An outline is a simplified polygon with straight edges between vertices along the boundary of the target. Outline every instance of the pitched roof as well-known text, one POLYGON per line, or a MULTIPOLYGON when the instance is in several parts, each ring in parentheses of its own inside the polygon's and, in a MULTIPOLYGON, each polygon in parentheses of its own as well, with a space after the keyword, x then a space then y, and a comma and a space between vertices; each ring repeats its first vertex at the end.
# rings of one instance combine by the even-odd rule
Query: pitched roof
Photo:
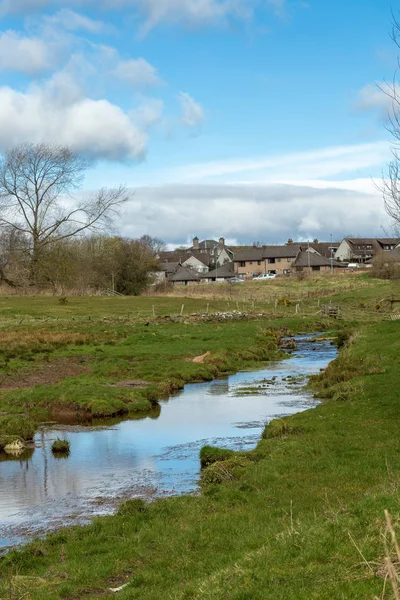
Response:
POLYGON ((312 242, 308 243, 302 242, 298 244, 300 245, 302 251, 306 251, 309 247, 318 252, 321 256, 325 256, 326 258, 330 258, 331 254, 331 248, 334 249, 333 255, 340 246, 340 242, 312 242))
POLYGON ((189 258, 193 256, 206 266, 210 266, 209 265, 211 261, 211 256, 207 252, 191 251, 180 250, 178 251, 166 251, 158 253, 158 257, 161 264, 168 262, 183 263, 189 258))
POLYGON ((248 248, 235 252, 234 257, 234 262, 251 261, 257 261, 263 259, 263 248, 248 248))
POLYGON ((177 268, 180 263, 178 262, 164 262, 159 265, 160 271, 164 271, 166 273, 171 273, 177 268))
POLYGON ((234 266, 232 262, 229 262, 207 273, 202 274, 200 278, 229 278, 234 276, 235 274, 234 266))
POLYGON ((177 267, 168 280, 175 282, 184 281, 195 281, 199 280, 199 274, 194 270, 184 266, 178 265, 177 267))
MULTIPOLYGON (((210 239, 208 239, 202 241, 198 243, 198 249, 204 250, 210 249, 208 250, 210 250, 214 248, 214 247, 218 245, 218 241, 210 239)), ((193 246, 188 249, 189 250, 197 249, 193 246)))
POLYGON ((264 246, 260 248, 251 248, 236 252, 234 258, 234 262, 251 261, 255 261, 270 258, 295 258, 301 249, 300 245, 294 244, 280 246, 277 245, 273 246, 264 246))
MULTIPOLYGON (((292 266, 296 267, 331 266, 331 260, 318 254, 311 252, 305 251, 301 251, 293 262, 292 266)), ((342 264, 332 259, 332 266, 343 266, 342 264)))
POLYGON ((263 258, 289 258, 296 257, 301 250, 300 245, 294 244, 278 246, 267 246, 263 247, 263 258))

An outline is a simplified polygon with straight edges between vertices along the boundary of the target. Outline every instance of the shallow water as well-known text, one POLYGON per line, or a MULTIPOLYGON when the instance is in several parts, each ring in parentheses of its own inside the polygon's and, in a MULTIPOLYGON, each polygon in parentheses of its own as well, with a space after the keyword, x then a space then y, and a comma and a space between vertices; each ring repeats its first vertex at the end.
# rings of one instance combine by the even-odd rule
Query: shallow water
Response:
POLYGON ((134 496, 160 496, 196 491, 199 474, 199 450, 205 443, 240 450, 249 450, 255 447, 267 422, 278 416, 292 414, 314 406, 316 401, 303 390, 304 376, 317 372, 336 357, 336 349, 327 341, 315 343, 299 336, 297 349, 290 359, 270 364, 265 368, 252 372, 241 372, 224 379, 206 383, 186 385, 184 390, 167 401, 161 403, 161 412, 139 420, 126 420, 103 427, 69 427, 58 425, 42 427, 35 437, 35 448, 18 459, 7 459, 3 453, 0 458, 0 547, 4 548, 28 540, 41 533, 60 526, 86 521, 95 515, 109 514, 122 499, 134 496), (58 436, 69 440, 72 449, 68 458, 55 458, 51 451, 51 444, 58 436))

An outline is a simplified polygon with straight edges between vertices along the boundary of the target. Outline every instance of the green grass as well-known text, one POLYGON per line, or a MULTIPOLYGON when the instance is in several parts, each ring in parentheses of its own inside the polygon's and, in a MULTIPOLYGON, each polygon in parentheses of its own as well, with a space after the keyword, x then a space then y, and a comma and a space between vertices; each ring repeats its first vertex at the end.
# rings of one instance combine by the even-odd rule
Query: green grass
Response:
MULTIPOLYGON (((328 401, 311 410, 283 419, 287 426, 262 439, 254 451, 213 464, 202 473, 214 468, 200 497, 186 496, 157 501, 149 505, 122 509, 117 516, 98 519, 90 526, 68 529, 35 542, 20 552, 12 552, 1 561, 5 590, 10 569, 19 576, 40 577, 37 589, 30 589, 31 600, 51 600, 61 598, 94 598, 115 597, 105 591, 129 581, 131 585, 117 595, 123 600, 138 598, 145 600, 160 598, 189 599, 258 599, 307 600, 311 598, 354 599, 380 597, 384 580, 376 574, 383 562, 382 531, 384 509, 391 511, 398 529, 400 452, 398 424, 400 418, 398 357, 400 349, 400 322, 367 325, 344 352, 338 363, 346 367, 345 381, 354 383, 364 381, 363 391, 349 395, 345 401, 328 401), (371 565, 366 565, 360 552, 371 565), (375 356, 373 365, 368 356, 375 356)), ((337 368, 334 364, 324 375, 330 387, 343 384, 337 368)), ((320 377, 316 385, 321 385, 325 378, 320 377)))
POLYGON ((53 443, 51 448, 53 453, 58 454, 68 454, 70 450, 70 444, 68 440, 56 439, 53 443))
MULTIPOLYGON (((19 355, 6 361, 10 373, 58 357, 85 356, 92 371, 52 385, 19 391, 2 392, 0 410, 32 414, 51 409, 52 397, 67 404, 74 398, 82 411, 94 398, 102 400, 101 389, 130 408, 133 398, 143 398, 151 403, 156 396, 188 381, 210 379, 220 372, 254 367, 258 361, 276 356, 276 329, 287 326, 294 332, 338 328, 342 329, 340 357, 309 384, 323 400, 316 408, 270 423, 254 452, 233 454, 210 448, 203 450, 202 495, 161 499, 149 504, 134 500, 123 504, 115 516, 96 519, 91 525, 61 530, 18 551, 13 551, 0 560, 0 598, 8 599, 11 581, 16 599, 28 592, 31 600, 86 599, 91 600, 117 597, 107 589, 130 583, 116 595, 121 599, 226 600, 308 600, 312 599, 353 600, 393 597, 388 583, 384 596, 384 509, 391 511, 395 530, 399 531, 400 484, 399 389, 400 322, 383 321, 381 315, 374 312, 373 304, 379 295, 399 294, 395 285, 367 280, 364 286, 343 292, 333 289, 332 301, 348 306, 350 318, 342 322, 323 322, 319 315, 310 316, 316 299, 310 297, 308 317, 287 311, 261 320, 226 323, 151 323, 148 327, 140 320, 118 322, 114 315, 107 324, 93 320, 66 321, 54 328, 51 320, 43 324, 32 322, 15 325, 12 315, 1 326, 9 332, 35 332, 56 332, 84 335, 63 345, 60 339, 38 340, 30 360, 19 355), (108 383, 132 378, 150 383, 137 391, 103 386, 108 383), (211 363, 195 363, 185 360, 211 351, 211 363), (372 322, 365 322, 363 308, 357 308, 361 302, 371 306, 372 322)), ((151 304, 153 299, 139 299, 151 304)))

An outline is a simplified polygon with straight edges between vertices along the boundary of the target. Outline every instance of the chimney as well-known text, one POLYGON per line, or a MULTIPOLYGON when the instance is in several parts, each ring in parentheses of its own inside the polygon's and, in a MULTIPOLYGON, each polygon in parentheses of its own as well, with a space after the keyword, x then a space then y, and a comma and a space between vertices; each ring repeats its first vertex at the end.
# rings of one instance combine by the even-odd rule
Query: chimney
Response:
POLYGON ((319 242, 319 241, 316 237, 313 241, 314 244, 318 244, 319 242))
POLYGON ((219 245, 222 249, 225 245, 225 241, 224 237, 220 237, 219 240, 219 245))
POLYGON ((293 244, 293 239, 291 238, 289 238, 287 242, 287 244, 293 244))
POLYGON ((199 239, 197 236, 193 238, 193 248, 194 250, 198 250, 199 248, 199 239))

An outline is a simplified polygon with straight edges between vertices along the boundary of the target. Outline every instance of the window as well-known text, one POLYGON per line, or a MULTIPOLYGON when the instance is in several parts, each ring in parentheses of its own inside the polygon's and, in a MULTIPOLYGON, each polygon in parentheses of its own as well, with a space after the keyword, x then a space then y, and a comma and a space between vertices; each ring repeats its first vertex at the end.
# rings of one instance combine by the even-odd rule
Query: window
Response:
POLYGON ((281 262, 281 258, 277 258, 277 262, 281 262))
POLYGON ((256 264, 261 265, 261 261, 260 260, 256 262, 258 263, 256 264))
POLYGON ((291 263, 292 259, 291 258, 287 258, 287 262, 291 263))
POLYGON ((240 261, 239 263, 239 267, 244 267, 246 266, 246 262, 244 261, 240 261))
POLYGON ((320 271, 320 266, 312 266, 312 271, 320 271))
POLYGON ((274 264, 275 262, 275 258, 268 258, 268 264, 274 264))
POLYGON ((253 263, 253 261, 250 261, 250 265, 254 264, 253 263))

